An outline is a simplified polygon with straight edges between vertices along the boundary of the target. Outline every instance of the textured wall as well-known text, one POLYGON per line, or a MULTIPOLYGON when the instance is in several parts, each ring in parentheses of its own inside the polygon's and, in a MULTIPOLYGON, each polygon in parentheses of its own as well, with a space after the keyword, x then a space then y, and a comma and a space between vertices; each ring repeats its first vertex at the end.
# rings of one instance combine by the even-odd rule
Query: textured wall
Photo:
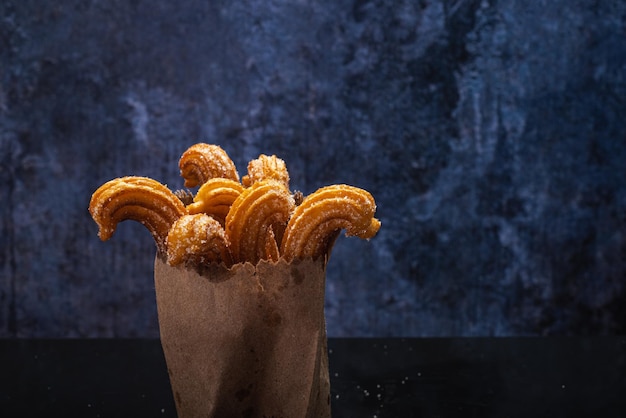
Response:
POLYGON ((392 1, 343 0, 81 1, 46 2, 23 0, 0 3, 0 337, 158 336, 152 274, 154 243, 146 230, 134 221, 121 224, 112 241, 101 243, 86 208, 92 192, 105 181, 121 175, 145 175, 180 189, 177 160, 186 147, 200 141, 223 145, 243 173, 247 162, 261 153, 274 153, 286 160, 294 187, 307 193, 329 183, 350 183, 373 192, 384 227, 370 243, 342 237, 335 247, 328 269, 327 302, 328 333, 332 336, 395 336, 607 334, 626 333, 626 1, 392 1))

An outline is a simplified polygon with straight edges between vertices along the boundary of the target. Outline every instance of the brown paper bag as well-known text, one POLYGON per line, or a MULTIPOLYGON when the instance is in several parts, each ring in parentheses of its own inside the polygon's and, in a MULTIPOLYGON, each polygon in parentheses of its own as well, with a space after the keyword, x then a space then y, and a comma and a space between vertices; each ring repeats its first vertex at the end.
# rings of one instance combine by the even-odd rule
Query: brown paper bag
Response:
POLYGON ((201 272, 168 265, 157 256, 155 263, 155 281, 160 334, 173 393, 179 417, 273 417, 277 418, 330 417, 330 395, 327 344, 324 311, 325 265, 320 261, 268 262, 262 261, 255 267, 249 263, 236 265, 231 269, 212 267, 201 272))

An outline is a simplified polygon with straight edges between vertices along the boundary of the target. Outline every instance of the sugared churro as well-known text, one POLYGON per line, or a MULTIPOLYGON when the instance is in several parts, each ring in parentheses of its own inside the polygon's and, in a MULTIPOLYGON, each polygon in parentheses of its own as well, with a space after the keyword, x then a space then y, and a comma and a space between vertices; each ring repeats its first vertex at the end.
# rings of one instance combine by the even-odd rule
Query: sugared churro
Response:
POLYGON ((232 265, 228 239, 221 224, 216 220, 204 213, 183 215, 172 226, 167 237, 167 262, 173 266, 185 263, 192 266, 199 266, 208 263, 223 263, 227 266, 232 265))
POLYGON ((346 185, 333 185, 319 189, 305 198, 300 205, 296 207, 284 233, 281 246, 281 254, 285 259, 290 260, 297 258, 318 258, 328 254, 335 238, 340 230, 345 229, 347 236, 356 236, 364 239, 368 239, 374 236, 380 227, 380 221, 374 217, 376 206, 373 197, 365 190, 346 185))
POLYGON ((172 224, 187 212, 184 205, 176 195, 164 185, 155 180, 145 177, 129 176, 111 180, 102 185, 93 193, 88 210, 99 227, 99 236, 101 240, 105 241, 111 238, 119 222, 126 220, 134 220, 143 224, 151 232, 160 253, 165 253, 167 235, 172 224))
POLYGON ((220 146, 202 143, 198 143, 188 148, 182 155, 179 161, 179 167, 181 175, 185 180, 185 187, 192 188, 201 185, 211 178, 224 178, 239 181, 239 177, 234 163, 227 154, 220 146))
POLYGON ((271 258, 272 254, 267 254, 267 248, 273 248, 272 237, 281 236, 293 209, 295 205, 292 197, 288 190, 280 183, 272 180, 254 182, 249 188, 245 189, 232 205, 226 219, 226 232, 231 243, 231 251, 235 262, 244 262, 248 261, 255 264, 261 259, 271 258))
POLYGON ((274 180, 284 185, 285 189, 289 189, 289 174, 284 161, 274 155, 270 156, 263 154, 261 154, 258 158, 249 162, 248 167, 248 174, 242 177, 242 184, 247 187, 248 187, 258 181, 267 180, 274 180))
POLYGON ((232 204, 243 191, 244 187, 238 182, 233 180, 222 178, 212 178, 205 182, 199 189, 196 195, 193 199, 193 203, 187 206, 187 208, 190 214, 200 213, 204 213, 212 216, 219 221, 224 226, 225 220, 232 204))

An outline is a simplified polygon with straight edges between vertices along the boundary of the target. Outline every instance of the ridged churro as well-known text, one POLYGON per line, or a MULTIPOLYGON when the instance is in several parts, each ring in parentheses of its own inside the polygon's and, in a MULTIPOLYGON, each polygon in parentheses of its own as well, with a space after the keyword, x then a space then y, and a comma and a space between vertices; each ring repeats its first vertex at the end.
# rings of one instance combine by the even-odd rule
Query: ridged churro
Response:
MULTIPOLYGON (((292 195, 281 183, 271 180, 257 181, 242 192, 232 205, 226 219, 226 231, 231 243, 231 250, 235 262, 244 262, 248 261, 255 264, 261 259, 271 258, 273 254, 268 254, 267 249, 273 247, 272 237, 282 236, 282 231, 285 227, 295 206, 292 195)), ((278 242, 275 247, 279 247, 278 242)))
POLYGON ((191 145, 181 156, 179 162, 180 175, 185 179, 185 187, 192 188, 201 185, 211 178, 224 178, 239 181, 239 177, 234 163, 228 155, 220 146, 202 143, 191 145))
POLYGON ((201 185, 192 202, 187 208, 190 214, 200 213, 204 213, 212 216, 219 221, 224 226, 225 220, 232 204, 239 196, 243 192, 244 188, 239 182, 233 180, 222 178, 213 178, 201 185))
POLYGON ((248 174, 242 177, 242 184, 247 187, 248 187, 258 181, 269 180, 274 180, 284 185, 285 189, 289 189, 289 183, 290 177, 285 162, 274 155, 270 156, 262 154, 258 158, 249 162, 248 167, 248 174))
POLYGON ((346 235, 367 239, 373 237, 378 231, 380 227, 380 221, 374 217, 376 207, 374 199, 369 192, 352 186, 344 185, 333 185, 319 189, 305 198, 300 205, 296 207, 289 221, 282 240, 281 249, 281 254, 285 259, 290 260, 297 258, 318 258, 328 253, 339 231, 346 230, 346 235))
POLYGON ((223 263, 229 267, 232 263, 232 258, 230 254, 228 239, 222 226, 218 221, 203 213, 183 215, 172 226, 167 237, 167 262, 173 266, 185 263, 194 267, 208 263, 223 263))
POLYGON ((187 212, 185 207, 178 197, 164 185, 157 181, 146 177, 128 176, 107 181, 94 192, 90 201, 89 211, 99 228, 98 234, 101 240, 105 241, 111 238, 119 222, 126 220, 134 220, 140 222, 149 230, 157 245, 159 252, 165 253, 167 235, 172 224, 187 212))

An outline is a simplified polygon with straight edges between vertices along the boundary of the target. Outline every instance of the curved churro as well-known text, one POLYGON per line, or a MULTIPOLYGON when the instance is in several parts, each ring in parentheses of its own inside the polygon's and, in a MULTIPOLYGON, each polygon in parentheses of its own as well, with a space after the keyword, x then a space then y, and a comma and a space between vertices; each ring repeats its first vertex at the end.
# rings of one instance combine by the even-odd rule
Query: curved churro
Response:
POLYGON ((272 180, 257 181, 242 192, 232 205, 226 219, 226 232, 231 243, 231 251, 235 262, 243 262, 248 261, 254 264, 261 259, 272 259, 276 255, 272 248, 279 248, 278 237, 282 236, 282 232, 285 227, 295 205, 292 197, 288 190, 280 183, 272 180))
POLYGON ((191 146, 183 153, 179 161, 180 174, 185 180, 185 187, 192 188, 201 185, 211 178, 224 178, 239 181, 239 177, 234 163, 227 154, 220 146, 202 143, 198 143, 191 146))
POLYGON ((247 187, 250 186, 256 182, 264 180, 274 180, 283 184, 285 188, 289 190, 289 174, 284 161, 274 155, 270 156, 263 154, 261 154, 258 158, 249 162, 248 167, 248 174, 242 177, 242 184, 247 187))
POLYGON ((164 185, 150 178, 134 176, 127 176, 109 181, 98 188, 92 195, 89 207, 90 214, 99 227, 98 234, 101 240, 105 241, 111 238, 119 222, 126 220, 134 220, 140 222, 149 230, 155 241, 159 252, 165 253, 167 235, 172 224, 187 212, 184 205, 176 195, 164 185))
POLYGON ((173 266, 184 263, 197 266, 209 263, 223 263, 227 266, 232 265, 228 239, 222 226, 218 221, 203 213, 181 216, 172 226, 167 237, 167 262, 173 266))
POLYGON ((340 230, 345 229, 347 236, 356 236, 364 239, 368 239, 374 236, 380 227, 380 221, 374 218, 376 207, 373 197, 365 190, 346 185, 334 185, 321 188, 305 198, 300 205, 296 207, 284 233, 281 248, 281 255, 289 261, 298 258, 318 258, 324 255, 328 256, 332 245, 340 230))
POLYGON ((224 226, 225 220, 232 204, 243 191, 244 187, 238 182, 233 180, 221 178, 213 178, 201 185, 192 203, 186 207, 190 214, 203 213, 213 216, 216 219, 224 226))

